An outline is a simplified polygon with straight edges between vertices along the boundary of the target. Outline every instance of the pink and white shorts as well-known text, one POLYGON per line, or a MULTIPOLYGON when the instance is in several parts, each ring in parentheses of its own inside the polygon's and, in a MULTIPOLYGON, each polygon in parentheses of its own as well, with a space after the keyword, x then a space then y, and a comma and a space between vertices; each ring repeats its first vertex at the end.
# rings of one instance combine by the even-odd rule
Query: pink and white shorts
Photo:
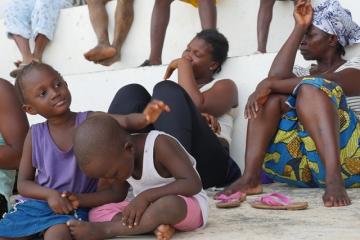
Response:
MULTIPOLYGON (((183 198, 186 204, 187 208, 187 212, 186 216, 182 221, 172 226, 176 229, 180 231, 191 231, 197 229, 203 225, 203 219, 201 209, 197 199, 193 197, 189 197, 179 196, 179 197, 183 198)), ((102 222, 111 221, 115 216, 123 211, 129 203, 129 201, 122 201, 124 202, 106 204, 92 209, 89 213, 89 222, 102 222)))

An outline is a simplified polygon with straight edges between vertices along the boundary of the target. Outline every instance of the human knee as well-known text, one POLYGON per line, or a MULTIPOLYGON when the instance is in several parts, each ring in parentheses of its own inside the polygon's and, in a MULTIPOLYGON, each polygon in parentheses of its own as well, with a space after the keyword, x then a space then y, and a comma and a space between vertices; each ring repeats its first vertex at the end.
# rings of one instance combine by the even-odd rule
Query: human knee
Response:
POLYGON ((163 211, 160 212, 164 213, 164 217, 167 217, 169 213, 169 212, 174 211, 182 213, 186 213, 187 207, 185 201, 180 197, 176 195, 169 195, 161 198, 154 202, 154 204, 158 205, 161 209, 165 209, 169 210, 167 212, 163 211))
POLYGON ((130 84, 123 87, 118 90, 115 96, 115 98, 118 98, 124 95, 131 96, 144 96, 148 95, 148 93, 147 91, 142 85, 138 84, 130 84))
POLYGON ((64 224, 56 224, 45 231, 44 238, 44 240, 54 240, 52 239, 61 240, 72 240, 69 230, 69 228, 64 224))
POLYGON ((316 95, 317 95, 322 91, 320 91, 314 86, 307 84, 303 84, 299 86, 297 92, 297 98, 308 97, 316 95))
POLYGON ((174 82, 169 80, 165 80, 158 83, 154 86, 154 90, 153 91, 155 96, 155 92, 157 94, 161 93, 160 94, 164 93, 164 94, 168 95, 181 92, 183 91, 183 88, 178 84, 174 82))
POLYGON ((273 108, 279 109, 283 109, 287 107, 285 106, 284 106, 286 98, 286 96, 277 94, 271 94, 265 104, 264 108, 268 108, 275 109, 273 108))
POLYGON ((324 103, 329 100, 325 93, 316 87, 308 84, 302 84, 299 88, 297 93, 296 100, 296 106, 295 106, 298 112, 302 112, 302 114, 311 114, 311 113, 310 109, 314 109, 310 106, 314 106, 311 103, 315 102, 314 101, 318 104, 319 102, 324 103))

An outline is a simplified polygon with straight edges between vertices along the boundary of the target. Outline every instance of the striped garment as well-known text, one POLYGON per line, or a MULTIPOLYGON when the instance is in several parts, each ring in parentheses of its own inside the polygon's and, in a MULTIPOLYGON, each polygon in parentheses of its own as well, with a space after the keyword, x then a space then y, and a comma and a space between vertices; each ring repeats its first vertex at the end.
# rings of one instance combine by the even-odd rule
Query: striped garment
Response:
MULTIPOLYGON (((346 97, 346 100, 348 105, 350 109, 354 111, 357 116, 357 117, 360 121, 360 96, 355 96, 351 97, 346 97)), ((354 57, 346 62, 337 69, 336 68, 335 72, 339 72, 346 69, 351 68, 357 69, 360 70, 360 57, 354 57)), ((293 71, 293 72, 297 77, 308 76, 310 75, 310 67, 305 68, 300 66, 294 66, 293 71)))

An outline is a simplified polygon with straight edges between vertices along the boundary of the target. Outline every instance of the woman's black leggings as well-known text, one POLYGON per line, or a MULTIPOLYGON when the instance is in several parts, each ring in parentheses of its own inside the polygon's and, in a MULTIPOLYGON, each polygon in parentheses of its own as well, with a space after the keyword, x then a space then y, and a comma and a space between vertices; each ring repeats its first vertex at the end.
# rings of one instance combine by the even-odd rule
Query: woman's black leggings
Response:
POLYGON ((190 97, 184 89, 178 84, 168 80, 164 80, 154 86, 152 97, 145 88, 138 84, 130 84, 120 89, 115 96, 109 108, 109 113, 122 114, 127 114, 137 112, 141 113, 152 98, 163 101, 170 107, 171 111, 162 113, 157 121, 145 131, 153 129, 165 132, 177 138, 190 154, 196 159, 197 165, 197 169, 202 180, 203 186, 205 188, 216 186, 223 186, 228 184, 240 177, 241 173, 239 168, 234 161, 230 158, 229 154, 220 143, 217 137, 212 131, 193 103, 190 97))

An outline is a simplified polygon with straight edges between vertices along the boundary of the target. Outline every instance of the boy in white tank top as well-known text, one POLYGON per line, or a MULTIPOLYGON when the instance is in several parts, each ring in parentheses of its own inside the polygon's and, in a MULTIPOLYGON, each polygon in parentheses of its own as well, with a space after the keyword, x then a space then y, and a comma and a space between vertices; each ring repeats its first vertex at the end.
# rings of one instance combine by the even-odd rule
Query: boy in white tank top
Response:
POLYGON ((107 204, 91 210, 89 217, 91 222, 69 221, 68 225, 75 240, 88 239, 102 239, 125 235, 136 235, 154 231, 158 239, 170 239, 176 230, 189 231, 205 226, 207 220, 208 206, 208 198, 202 187, 201 181, 195 167, 195 160, 176 139, 162 132, 155 131, 145 134, 138 134, 130 135, 126 132, 111 117, 103 116, 97 116, 87 119, 77 130, 74 141, 74 151, 80 167, 88 176, 111 180, 113 190, 115 185, 119 193, 120 203, 107 204), (133 189, 135 198, 129 202, 125 201, 130 185, 133 189))

